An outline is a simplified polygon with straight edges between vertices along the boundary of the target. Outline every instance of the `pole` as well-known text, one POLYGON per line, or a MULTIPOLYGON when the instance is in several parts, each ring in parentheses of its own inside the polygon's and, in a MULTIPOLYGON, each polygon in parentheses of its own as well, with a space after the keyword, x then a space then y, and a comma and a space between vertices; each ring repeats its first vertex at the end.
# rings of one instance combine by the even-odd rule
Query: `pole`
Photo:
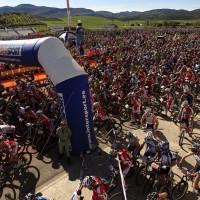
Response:
POLYGON ((71 20, 70 11, 70 7, 69 0, 65 0, 67 1, 67 9, 68 23, 68 28, 70 32, 71 29, 71 20))

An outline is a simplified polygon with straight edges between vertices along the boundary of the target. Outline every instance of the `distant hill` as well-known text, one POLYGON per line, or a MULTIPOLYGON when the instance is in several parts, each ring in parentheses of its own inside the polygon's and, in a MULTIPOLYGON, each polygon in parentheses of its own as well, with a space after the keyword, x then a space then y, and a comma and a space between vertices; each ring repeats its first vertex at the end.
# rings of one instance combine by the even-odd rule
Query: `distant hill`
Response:
MULTIPOLYGON (((200 19, 200 9, 198 9, 191 11, 184 10, 166 9, 157 9, 148 11, 140 12, 134 11, 130 12, 126 11, 124 12, 114 13, 106 11, 96 11, 96 12, 90 9, 80 8, 71 8, 71 15, 74 16, 93 16, 109 18, 129 19, 142 20, 152 19, 163 20, 183 20, 196 19, 200 19)), ((7 13, 26 13, 39 16, 53 18, 59 18, 66 17, 66 8, 60 9, 61 8, 57 8, 42 6, 36 6, 29 4, 21 4, 15 7, 3 6, 5 7, 0 7, 0 14, 7 13)))

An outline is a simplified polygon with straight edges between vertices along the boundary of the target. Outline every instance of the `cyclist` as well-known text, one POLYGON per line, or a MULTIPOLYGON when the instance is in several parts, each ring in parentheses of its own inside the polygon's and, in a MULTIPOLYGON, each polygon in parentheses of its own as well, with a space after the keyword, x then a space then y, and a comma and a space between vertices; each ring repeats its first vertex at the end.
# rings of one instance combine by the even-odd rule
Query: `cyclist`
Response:
POLYGON ((141 101, 137 94, 133 93, 132 94, 132 101, 131 99, 132 107, 132 116, 134 121, 133 122, 137 121, 136 120, 135 115, 136 113, 139 119, 140 122, 141 118, 141 101))
POLYGON ((37 121, 40 125, 40 122, 43 126, 44 124, 44 127, 51 131, 53 127, 53 125, 51 119, 48 118, 42 111, 43 110, 38 110, 36 113, 36 114, 38 118, 37 117, 38 120, 37 121))
POLYGON ((168 198, 167 197, 167 193, 166 192, 162 193, 153 192, 148 195, 146 200, 167 200, 168 198))
MULTIPOLYGON (((113 149, 110 153, 110 155, 113 159, 114 158, 118 155, 123 176, 125 179, 127 175, 130 171, 131 169, 132 166, 133 168, 133 156, 131 152, 132 151, 130 151, 126 149, 120 149, 116 144, 114 147, 114 151, 113 149)), ((128 185, 126 184, 126 180, 124 179, 125 183, 125 187, 126 191, 128 189, 128 185)))
POLYGON ((166 94, 161 97, 165 99, 166 99, 165 112, 166 116, 167 115, 168 110, 171 109, 173 113, 174 109, 174 98, 172 92, 171 93, 170 88, 166 88, 165 90, 166 94))
POLYGON ((159 123, 157 118, 152 112, 151 114, 151 109, 149 108, 147 108, 141 119, 141 127, 143 127, 145 119, 146 121, 146 128, 148 129, 152 129, 153 133, 155 139, 157 139, 157 135, 156 130, 158 127, 159 123))
POLYGON ((126 136, 128 140, 128 143, 127 150, 131 151, 135 154, 133 155, 137 155, 138 154, 140 150, 140 146, 138 137, 134 135, 134 134, 129 131, 130 132, 125 133, 126 136))
POLYGON ((92 200, 108 200, 108 194, 106 186, 104 184, 100 178, 95 176, 86 176, 83 180, 83 181, 77 192, 77 195, 81 196, 81 191, 83 187, 89 188, 88 189, 93 191, 92 198, 92 200))
POLYGON ((163 141, 160 147, 161 153, 161 159, 160 157, 161 164, 159 168, 159 172, 161 175, 165 175, 165 176, 167 179, 168 183, 170 183, 170 176, 171 168, 175 166, 177 163, 176 156, 174 152, 170 150, 170 143, 167 141, 164 142, 163 141))
POLYGON ((11 138, 7 138, 7 140, 5 140, 3 136, 0 136, 0 150, 6 153, 9 153, 9 159, 10 163, 14 163, 18 162, 18 160, 16 156, 18 149, 18 143, 12 139, 11 138))
POLYGON ((141 145, 140 150, 140 152, 143 148, 146 143, 146 147, 147 146, 145 153, 144 154, 145 157, 149 157, 153 158, 158 156, 157 155, 160 149, 159 144, 159 143, 153 136, 153 135, 152 131, 148 131, 145 136, 144 141, 141 145))
POLYGON ((193 186, 194 190, 193 188, 193 193, 197 195, 200 195, 199 189, 198 186, 200 178, 200 144, 196 143, 192 146, 191 150, 192 151, 186 154, 186 155, 182 157, 179 163, 180 167, 181 166, 184 160, 188 157, 192 156, 194 157, 196 161, 195 172, 196 173, 192 174, 195 178, 194 179, 193 186))
POLYGON ((189 105, 188 101, 184 101, 181 106, 180 113, 179 111, 178 118, 180 122, 180 132, 182 127, 183 127, 184 124, 186 126, 186 130, 189 135, 191 136, 192 132, 191 134, 190 127, 190 123, 193 124, 194 112, 193 110, 189 105))

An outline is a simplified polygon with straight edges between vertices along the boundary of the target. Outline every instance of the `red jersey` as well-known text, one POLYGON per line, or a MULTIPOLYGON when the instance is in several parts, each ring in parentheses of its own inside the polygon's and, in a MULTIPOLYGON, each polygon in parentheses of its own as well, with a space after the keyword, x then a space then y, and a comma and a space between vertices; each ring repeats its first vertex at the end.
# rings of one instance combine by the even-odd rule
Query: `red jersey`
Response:
POLYGON ((46 126, 47 127, 51 126, 50 125, 50 120, 46 115, 42 114, 41 115, 38 119, 39 121, 43 122, 46 126))
POLYGON ((101 180, 97 177, 94 177, 95 184, 93 186, 94 189, 93 190, 92 200, 99 200, 99 197, 103 197, 103 200, 108 200, 108 195, 106 187, 104 184, 101 184, 101 180))
POLYGON ((37 117, 36 113, 32 110, 30 110, 29 113, 29 117, 35 122, 37 122, 37 117))
POLYGON ((120 160, 121 160, 120 164, 122 168, 122 171, 123 169, 127 164, 128 163, 131 161, 131 157, 132 157, 127 150, 121 149, 122 150, 118 150, 118 155, 120 160))

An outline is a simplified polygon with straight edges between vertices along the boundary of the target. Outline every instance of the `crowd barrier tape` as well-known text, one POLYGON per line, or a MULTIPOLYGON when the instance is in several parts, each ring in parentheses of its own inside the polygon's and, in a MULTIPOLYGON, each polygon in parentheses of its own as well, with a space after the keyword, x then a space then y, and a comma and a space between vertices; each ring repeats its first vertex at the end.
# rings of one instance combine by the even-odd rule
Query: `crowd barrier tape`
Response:
POLYGON ((80 174, 78 186, 76 188, 71 198, 69 199, 71 200, 75 200, 75 198, 77 194, 77 192, 81 185, 83 178, 83 172, 84 160, 84 156, 82 155, 81 154, 82 160, 80 171, 80 174))
POLYGON ((125 182, 121 167, 120 162, 118 155, 117 154, 117 159, 120 173, 120 175, 122 186, 124 196, 124 200, 127 200, 125 186, 125 182))

